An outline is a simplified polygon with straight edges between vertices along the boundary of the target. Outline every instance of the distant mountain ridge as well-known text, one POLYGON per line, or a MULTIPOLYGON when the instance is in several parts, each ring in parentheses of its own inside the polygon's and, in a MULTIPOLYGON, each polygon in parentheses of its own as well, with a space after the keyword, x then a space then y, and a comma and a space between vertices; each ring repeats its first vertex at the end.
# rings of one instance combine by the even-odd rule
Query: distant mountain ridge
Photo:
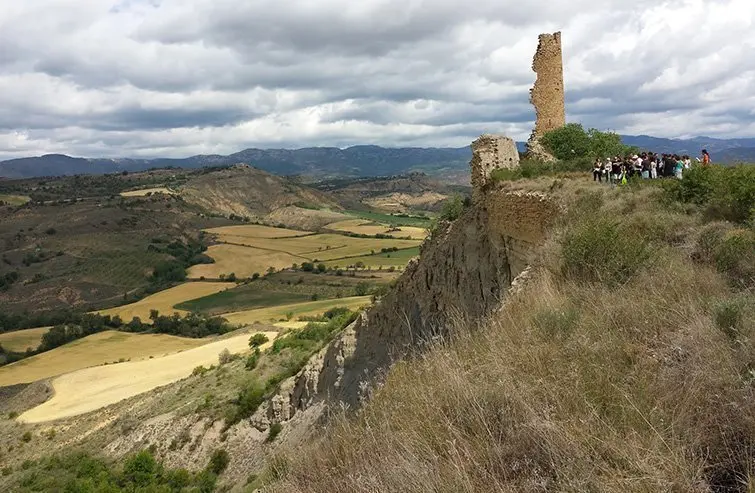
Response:
MULTIPOLYGON (((246 149, 230 155, 199 155, 183 158, 134 159, 130 158, 84 158, 55 154, 9 160, 0 162, 0 178, 20 178, 141 171, 149 169, 170 167, 191 168, 232 165, 242 163, 279 175, 302 175, 320 178, 336 177, 383 176, 419 171, 434 175, 452 174, 466 170, 471 156, 471 149, 467 146, 459 148, 389 148, 371 145, 360 145, 342 149, 334 147, 315 147, 296 149, 246 149)), ((714 162, 725 163, 742 162, 755 162, 755 138, 720 139, 708 137, 696 137, 689 139, 670 139, 642 135, 638 136, 621 136, 626 144, 663 153, 672 152, 697 156, 704 147, 712 154, 714 162)), ((524 143, 517 143, 519 150, 524 152, 524 143)))

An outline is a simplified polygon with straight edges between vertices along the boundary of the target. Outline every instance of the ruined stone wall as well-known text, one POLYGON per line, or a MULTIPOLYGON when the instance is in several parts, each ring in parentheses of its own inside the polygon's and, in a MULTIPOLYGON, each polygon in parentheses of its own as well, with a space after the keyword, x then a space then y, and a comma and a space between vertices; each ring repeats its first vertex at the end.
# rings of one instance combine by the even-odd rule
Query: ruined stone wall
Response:
POLYGON ((538 141, 546 132, 565 126, 565 109, 561 33, 557 32, 553 34, 540 34, 539 39, 539 44, 533 60, 532 68, 537 74, 536 82, 530 92, 530 101, 534 105, 536 113, 536 121, 534 129, 528 143, 528 152, 536 155, 535 157, 551 157, 537 155, 544 152, 538 141))
POLYGON ((486 180, 486 174, 503 156, 510 156, 509 138, 485 136, 475 142, 472 162, 475 200, 457 221, 443 225, 421 247, 421 258, 410 263, 391 291, 310 361, 298 375, 283 383, 280 393, 252 417, 252 425, 263 430, 272 422, 290 421, 295 428, 297 420, 308 425, 329 406, 359 407, 372 385, 397 360, 421 348, 426 343, 455 330, 461 320, 464 326, 483 320, 500 308, 514 280, 532 261, 558 211, 556 204, 542 194, 507 191, 486 180))
POLYGON ((484 134, 472 143, 473 158, 470 163, 471 171, 471 181, 473 188, 473 199, 477 199, 479 195, 485 188, 490 179, 491 174, 494 170, 502 168, 515 168, 519 166, 519 154, 515 143, 513 139, 503 136, 498 135, 484 134))

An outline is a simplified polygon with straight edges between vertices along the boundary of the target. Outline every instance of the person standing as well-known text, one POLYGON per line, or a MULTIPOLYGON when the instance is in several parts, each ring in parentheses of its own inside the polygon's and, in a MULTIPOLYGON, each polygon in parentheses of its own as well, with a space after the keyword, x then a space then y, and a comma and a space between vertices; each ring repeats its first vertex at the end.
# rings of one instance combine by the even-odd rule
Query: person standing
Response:
POLYGON ((703 166, 707 166, 711 164, 711 159, 710 155, 706 149, 702 149, 702 164, 703 166))

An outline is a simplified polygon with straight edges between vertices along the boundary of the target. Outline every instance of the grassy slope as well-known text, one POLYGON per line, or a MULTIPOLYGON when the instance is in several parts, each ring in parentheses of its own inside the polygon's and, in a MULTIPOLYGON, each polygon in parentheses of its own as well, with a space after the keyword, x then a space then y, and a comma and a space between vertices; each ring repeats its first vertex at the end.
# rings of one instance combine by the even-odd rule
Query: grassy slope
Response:
MULTIPOLYGON (((472 332, 461 325, 457 336, 418 359, 396 365, 370 403, 355 418, 336 420, 323 440, 271 462, 263 477, 280 480, 268 489, 279 492, 464 491, 548 491, 655 492, 753 491, 755 403, 751 362, 755 360, 755 299, 751 291, 739 291, 708 262, 692 262, 689 257, 704 258, 707 230, 699 215, 686 215, 687 207, 662 203, 658 190, 616 190, 566 183, 561 192, 580 197, 569 205, 572 211, 547 249, 533 279, 499 314, 472 332), (599 216, 621 220, 619 228, 588 222, 599 216)), ((755 266, 753 252, 741 251, 740 257, 755 266)))

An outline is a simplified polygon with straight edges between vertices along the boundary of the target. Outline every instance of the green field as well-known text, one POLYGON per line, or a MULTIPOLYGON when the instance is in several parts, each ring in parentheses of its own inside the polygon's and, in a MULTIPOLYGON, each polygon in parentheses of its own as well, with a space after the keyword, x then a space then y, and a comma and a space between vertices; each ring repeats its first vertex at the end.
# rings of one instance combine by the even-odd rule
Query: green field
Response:
POLYGON ((174 308, 213 315, 217 315, 232 312, 312 301, 314 295, 321 300, 357 296, 357 285, 361 284, 370 291, 388 280, 380 278, 355 277, 305 273, 293 273, 289 276, 282 272, 264 279, 260 279, 231 289, 177 304, 174 308))
POLYGON ((360 261, 366 267, 378 268, 403 267, 413 258, 419 256, 419 247, 413 247, 392 252, 361 256, 325 262, 326 267, 341 268, 349 268, 354 266, 360 261))
POLYGON ((416 216, 406 217, 389 214, 351 210, 350 211, 346 211, 346 213, 353 216, 370 220, 375 222, 399 226, 408 226, 426 228, 430 226, 431 220, 430 218, 417 217, 416 216))

